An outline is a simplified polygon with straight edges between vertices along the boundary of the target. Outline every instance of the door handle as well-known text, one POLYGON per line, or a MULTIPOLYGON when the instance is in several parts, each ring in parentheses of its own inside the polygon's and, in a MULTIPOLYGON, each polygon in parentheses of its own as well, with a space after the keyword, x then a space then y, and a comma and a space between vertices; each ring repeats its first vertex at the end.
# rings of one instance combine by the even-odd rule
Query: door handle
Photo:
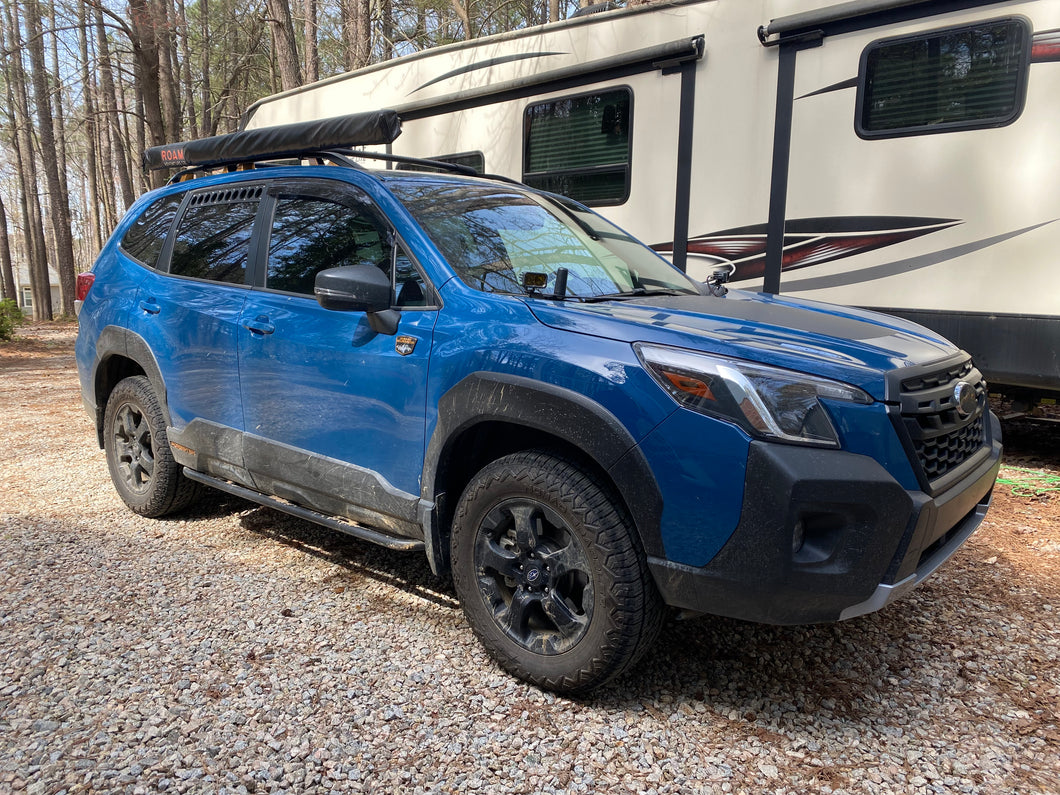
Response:
POLYGON ((261 315, 252 320, 244 321, 243 326, 251 332, 255 334, 263 335, 272 334, 275 330, 275 326, 269 320, 267 316, 261 315))
POLYGON ((160 305, 156 302, 154 298, 139 301, 139 308, 145 312, 154 315, 159 313, 161 309, 160 305))

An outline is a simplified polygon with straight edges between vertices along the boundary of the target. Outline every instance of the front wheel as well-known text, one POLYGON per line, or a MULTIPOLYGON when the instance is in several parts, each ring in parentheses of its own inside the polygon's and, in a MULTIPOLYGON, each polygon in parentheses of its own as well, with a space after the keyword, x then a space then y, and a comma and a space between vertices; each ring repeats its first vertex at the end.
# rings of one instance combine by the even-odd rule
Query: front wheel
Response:
POLYGON ((511 454, 490 464, 473 477, 457 505, 451 541, 454 584, 469 624, 491 655, 508 671, 538 686, 565 693, 585 693, 626 671, 654 640, 661 622, 663 606, 648 572, 628 513, 592 474, 572 462, 538 451, 511 454))
POLYGON ((166 434, 165 418, 158 400, 147 378, 142 375, 123 379, 117 384, 108 399, 104 419, 104 443, 109 471, 118 494, 131 510, 144 516, 155 518, 179 511, 195 500, 199 493, 198 484, 185 478, 181 468, 173 459, 166 434))

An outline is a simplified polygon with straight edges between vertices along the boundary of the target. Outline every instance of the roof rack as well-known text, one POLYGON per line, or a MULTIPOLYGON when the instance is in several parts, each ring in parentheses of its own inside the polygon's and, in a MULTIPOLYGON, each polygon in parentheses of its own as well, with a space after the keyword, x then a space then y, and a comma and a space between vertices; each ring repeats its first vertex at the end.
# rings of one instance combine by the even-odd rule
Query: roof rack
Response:
POLYGON ((316 121, 290 124, 237 132, 193 141, 152 147, 143 152, 142 160, 144 171, 184 167, 168 181, 173 184, 213 170, 237 171, 272 165, 279 160, 304 159, 361 169, 351 158, 380 160, 385 162, 416 165, 436 170, 518 184, 516 180, 500 175, 480 173, 468 166, 440 161, 355 149, 351 147, 390 144, 400 135, 401 121, 395 111, 383 110, 316 121))
POLYGON ((144 151, 142 160, 145 171, 189 166, 200 168, 219 167, 264 160, 299 156, 339 148, 390 144, 397 138, 401 130, 401 121, 396 112, 388 109, 309 122, 304 122, 238 132, 192 141, 152 147, 144 151))

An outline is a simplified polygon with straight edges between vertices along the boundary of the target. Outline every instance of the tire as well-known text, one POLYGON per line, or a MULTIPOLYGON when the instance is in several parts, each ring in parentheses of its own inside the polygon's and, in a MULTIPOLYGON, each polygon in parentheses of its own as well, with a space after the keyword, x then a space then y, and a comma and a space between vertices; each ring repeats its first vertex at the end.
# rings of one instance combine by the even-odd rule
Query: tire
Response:
POLYGON ((586 693, 625 672, 653 642, 662 623, 663 604, 650 576, 628 514, 595 477, 574 463, 542 452, 532 451, 509 455, 486 466, 472 478, 457 505, 451 539, 454 585, 468 622, 480 641, 499 664, 514 675, 540 687, 568 694, 586 693))
POLYGON ((159 402, 146 376, 124 378, 115 387, 108 398, 104 420, 104 443, 109 471, 118 494, 131 510, 146 517, 157 518, 182 510, 200 495, 198 484, 184 477, 182 469, 173 459, 166 433, 166 422, 159 402))

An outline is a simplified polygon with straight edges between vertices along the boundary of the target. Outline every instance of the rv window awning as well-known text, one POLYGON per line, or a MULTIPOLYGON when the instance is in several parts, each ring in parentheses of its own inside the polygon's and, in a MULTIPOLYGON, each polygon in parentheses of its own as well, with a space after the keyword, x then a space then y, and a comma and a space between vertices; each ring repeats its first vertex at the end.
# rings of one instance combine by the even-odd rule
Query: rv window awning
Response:
POLYGON ((774 19, 759 28, 759 37, 764 42, 767 37, 802 31, 823 25, 898 8, 932 2, 932 0, 852 0, 852 1, 774 19))
POLYGON ((401 130, 401 121, 396 112, 391 110, 382 110, 314 121, 254 129, 192 141, 148 148, 143 154, 143 166, 145 170, 193 166, 202 167, 250 161, 267 158, 295 156, 302 153, 338 148, 389 144, 397 138, 401 130))

